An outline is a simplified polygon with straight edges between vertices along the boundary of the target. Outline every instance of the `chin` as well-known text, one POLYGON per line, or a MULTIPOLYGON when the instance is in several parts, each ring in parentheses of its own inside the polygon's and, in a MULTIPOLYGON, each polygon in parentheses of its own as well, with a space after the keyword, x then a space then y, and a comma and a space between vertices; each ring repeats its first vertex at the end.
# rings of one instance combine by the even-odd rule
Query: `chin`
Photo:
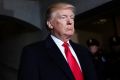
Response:
POLYGON ((67 35, 71 35, 71 36, 75 33, 70 33, 67 35))
POLYGON ((64 33, 68 36, 71 36, 75 33, 72 31, 67 31, 64 33))

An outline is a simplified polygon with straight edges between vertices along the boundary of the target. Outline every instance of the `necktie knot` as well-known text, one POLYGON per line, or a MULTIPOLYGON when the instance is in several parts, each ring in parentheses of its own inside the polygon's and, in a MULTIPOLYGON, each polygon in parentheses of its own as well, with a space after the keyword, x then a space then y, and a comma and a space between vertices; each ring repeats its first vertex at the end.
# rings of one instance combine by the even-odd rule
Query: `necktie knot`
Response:
POLYGON ((64 42, 62 46, 64 47, 64 49, 66 57, 68 56, 69 50, 68 52, 69 48, 69 44, 66 42, 64 42))
POLYGON ((70 45, 66 42, 64 42, 62 46, 67 47, 70 45))

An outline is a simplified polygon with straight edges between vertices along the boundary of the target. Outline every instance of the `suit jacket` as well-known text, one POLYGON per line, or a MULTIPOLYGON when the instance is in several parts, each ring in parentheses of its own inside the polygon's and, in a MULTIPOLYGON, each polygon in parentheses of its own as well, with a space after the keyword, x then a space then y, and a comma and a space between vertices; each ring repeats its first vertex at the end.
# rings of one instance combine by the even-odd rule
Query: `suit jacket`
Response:
MULTIPOLYGON (((18 80, 75 80, 69 67, 69 66, 63 56, 61 52, 50 36, 47 39, 40 42, 35 43, 24 48, 23 51, 21 58, 21 62, 19 71, 18 76, 18 80)), ((70 41, 70 43, 74 50, 80 62, 84 77, 85 80, 97 80, 96 74, 94 68, 91 57, 87 49, 70 41)))

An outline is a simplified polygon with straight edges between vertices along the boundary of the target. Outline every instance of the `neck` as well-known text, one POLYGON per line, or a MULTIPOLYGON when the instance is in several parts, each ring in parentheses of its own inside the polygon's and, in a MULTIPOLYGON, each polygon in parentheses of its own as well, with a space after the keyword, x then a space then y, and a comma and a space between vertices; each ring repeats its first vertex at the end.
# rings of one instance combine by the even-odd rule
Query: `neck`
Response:
POLYGON ((71 37, 63 36, 60 37, 52 34, 54 36, 64 42, 65 42, 69 41, 71 37))

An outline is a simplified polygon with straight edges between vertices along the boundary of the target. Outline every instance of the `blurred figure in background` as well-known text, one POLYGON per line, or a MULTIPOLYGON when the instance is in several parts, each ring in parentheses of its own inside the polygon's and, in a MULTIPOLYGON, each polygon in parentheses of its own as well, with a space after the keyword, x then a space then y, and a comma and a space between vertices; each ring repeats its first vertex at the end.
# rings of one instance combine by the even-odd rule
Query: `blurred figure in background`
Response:
POLYGON ((110 52, 109 56, 110 54, 109 59, 109 67, 108 65, 109 70, 107 71, 109 71, 109 75, 111 79, 112 80, 120 80, 120 37, 118 36, 114 36, 110 38, 110 52))
POLYGON ((99 41, 93 38, 89 39, 88 39, 86 43, 89 50, 93 57, 93 60, 96 68, 97 74, 99 78, 99 80, 106 80, 106 75, 105 77, 106 73, 105 69, 106 65, 106 60, 104 56, 104 54, 100 46, 100 45, 99 41))

